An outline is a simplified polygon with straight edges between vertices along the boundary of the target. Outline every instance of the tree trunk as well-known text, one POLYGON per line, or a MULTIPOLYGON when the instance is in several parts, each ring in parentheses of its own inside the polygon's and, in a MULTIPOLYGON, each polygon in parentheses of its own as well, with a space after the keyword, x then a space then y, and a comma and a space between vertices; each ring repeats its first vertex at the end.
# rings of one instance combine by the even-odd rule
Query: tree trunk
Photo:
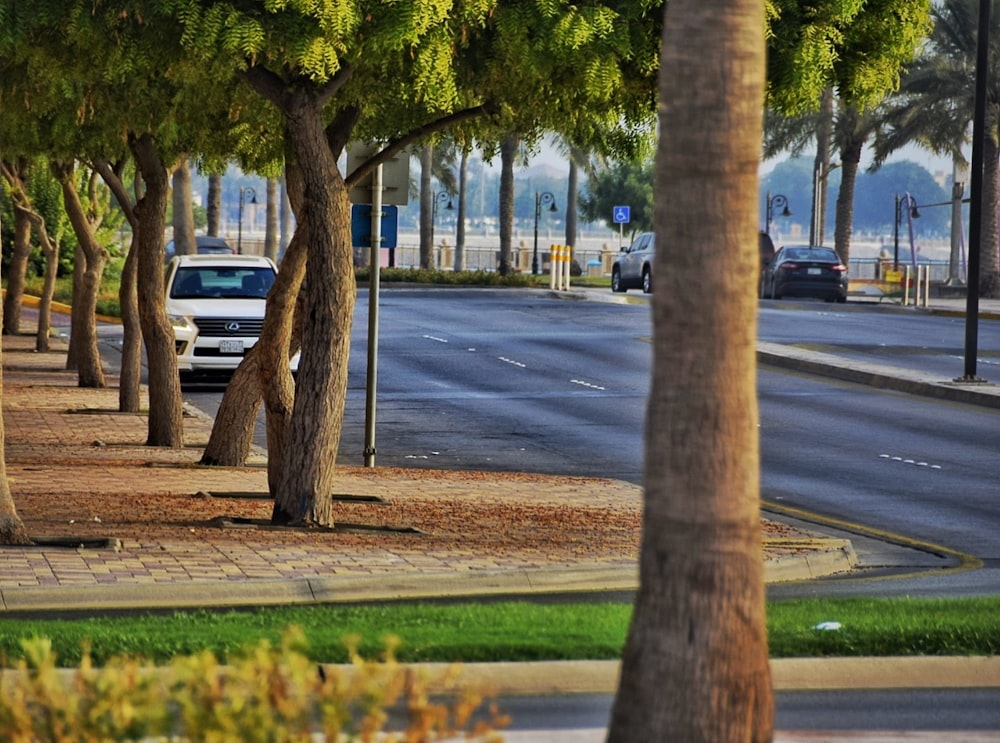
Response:
POLYGON ((333 526, 333 482, 346 396, 350 337, 356 293, 350 225, 350 206, 346 187, 326 138, 320 101, 302 94, 286 93, 287 130, 296 168, 301 172, 304 196, 296 233, 305 239, 307 278, 297 310, 302 313, 302 350, 287 443, 281 457, 275 501, 275 520, 286 523, 333 526))
POLYGON ((578 166, 571 154, 569 158, 569 167, 566 202, 566 218, 565 243, 570 249, 572 254, 578 229, 578 179, 578 166))
POLYGON ((500 146, 501 162, 501 175, 499 193, 499 218, 500 260, 499 273, 504 276, 509 274, 513 268, 511 263, 514 211, 514 162, 518 145, 517 135, 509 134, 503 138, 500 146))
POLYGON ((77 358, 78 346, 77 341, 81 336, 82 332, 76 327, 85 320, 74 310, 76 298, 81 294, 85 259, 81 248, 78 244, 74 252, 73 267, 73 276, 71 310, 71 327, 67 350, 65 369, 71 371, 77 371, 77 358))
POLYGON ((984 298, 1000 298, 1000 263, 1000 230, 997 225, 1000 214, 1000 153, 997 129, 995 125, 992 132, 987 132, 984 138, 983 192, 986 196, 983 201, 982 210, 980 277, 980 296, 984 298))
POLYGON ((428 141, 423 147, 420 154, 420 163, 421 167, 419 200, 420 205, 419 226, 419 260, 421 269, 429 269, 433 266, 434 234, 435 227, 434 222, 436 207, 436 198, 432 188, 432 172, 434 152, 434 145, 428 141))
POLYGON ((245 464, 251 448, 258 414, 262 403, 262 391, 260 386, 258 357, 263 346, 259 340, 246 354, 243 360, 232 375, 215 416, 209 440, 199 463, 209 466, 238 467, 245 464))
MULTIPOLYGON (((33 543, 25 527, 17 512, 9 486, 6 468, 4 439, 5 441, 5 430, 2 415, 0 415, 0 545, 25 545, 33 543)), ((0 349, 0 407, 2 407, 3 396, 2 365, 2 349, 0 349)))
POLYGON ((773 708, 766 635, 759 491, 755 342, 757 303, 755 287, 744 279, 758 270, 756 202, 765 72, 764 11, 762 0, 671 0, 665 11, 660 80, 660 135, 656 172, 657 289, 653 299, 654 359, 645 437, 645 506, 640 561, 640 587, 623 659, 620 684, 612 712, 609 742, 680 741, 761 743, 772 740, 773 708), (705 126, 705 122, 723 122, 726 126, 705 126))
POLYGON ((220 230, 221 201, 222 183, 222 176, 217 174, 211 174, 208 179, 208 189, 206 210, 207 224, 207 234, 211 236, 219 236, 220 230))
POLYGON ((813 172, 813 203, 810 211, 812 219, 810 231, 810 245, 823 245, 825 238, 825 231, 828 177, 830 172, 830 154, 834 115, 834 94, 832 88, 826 88, 823 93, 818 125, 816 134, 817 148, 813 172))
POLYGON ((860 161, 865 142, 865 137, 855 137, 850 140, 842 143, 840 149, 842 164, 841 181, 837 196, 835 226, 835 249, 845 265, 849 265, 851 240, 853 225, 853 204, 857 174, 860 166, 860 161))
POLYGON ((130 139, 130 146, 145 185, 145 193, 136 206, 137 228, 133 248, 137 253, 138 313, 147 355, 149 410, 147 446, 183 447, 183 426, 181 396, 173 330, 166 315, 163 299, 164 289, 164 252, 163 237, 169 192, 167 172, 150 135, 143 135, 137 139, 130 139))
POLYGON ((137 286, 138 258, 134 241, 129 250, 123 267, 119 292, 119 303, 123 327, 123 339, 119 385, 119 411, 137 413, 140 409, 140 395, 142 364, 142 336, 139 318, 137 286))
POLYGON ((175 252, 177 255, 192 254, 197 252, 194 227, 193 204, 190 169, 186 158, 176 166, 172 176, 173 234, 175 252))
POLYGON ((74 294, 72 310, 73 357, 80 387, 91 388, 104 388, 106 384, 98 341, 96 317, 98 299, 104 268, 108 259, 108 252, 97 240, 91 223, 77 191, 73 163, 52 166, 61 184, 64 207, 78 241, 77 260, 79 265, 74 267, 74 272, 79 278, 74 283, 74 294))
POLYGON ((3 334, 15 335, 20 333, 21 311, 25 290, 27 266, 31 251, 31 220, 23 210, 15 205, 14 210, 14 239, 13 252, 9 266, 6 291, 3 304, 3 334))
POLYGON ((45 261, 45 268, 42 293, 40 300, 36 337, 36 352, 46 352, 50 351, 51 315, 51 310, 58 270, 59 244, 51 239, 47 232, 43 219, 39 216, 35 224, 45 261))
POLYGON ((457 213, 456 238, 453 271, 464 271, 465 261, 464 257, 465 241, 465 225, 467 209, 468 169, 469 152, 463 148, 459 166, 459 187, 457 213))

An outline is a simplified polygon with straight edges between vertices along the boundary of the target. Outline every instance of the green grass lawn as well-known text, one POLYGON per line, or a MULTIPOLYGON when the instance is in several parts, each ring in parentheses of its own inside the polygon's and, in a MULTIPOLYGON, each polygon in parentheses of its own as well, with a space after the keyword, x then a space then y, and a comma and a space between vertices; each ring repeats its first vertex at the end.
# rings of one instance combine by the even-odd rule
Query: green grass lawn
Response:
MULTIPOLYGON (((292 625, 302 628, 308 640, 310 657, 319 662, 346 662, 345 639, 359 637, 362 656, 378 658, 388 636, 399 639, 398 658, 403 662, 436 661, 480 662, 619 658, 631 613, 630 603, 554 604, 512 601, 493 603, 407 603, 364 606, 317 606, 263 609, 252 611, 201 612, 67 620, 0 618, 0 651, 8 663, 21 656, 20 640, 35 637, 50 638, 62 665, 77 664, 84 644, 89 645, 96 663, 121 654, 145 657, 161 663, 174 656, 209 649, 222 658, 265 637, 277 645, 284 630, 292 625)), ((772 603, 767 607, 771 657, 941 655, 995 655, 1000 647, 1000 598, 946 600, 900 599, 803 600, 772 603), (815 629, 823 622, 839 622, 838 630, 815 629)))

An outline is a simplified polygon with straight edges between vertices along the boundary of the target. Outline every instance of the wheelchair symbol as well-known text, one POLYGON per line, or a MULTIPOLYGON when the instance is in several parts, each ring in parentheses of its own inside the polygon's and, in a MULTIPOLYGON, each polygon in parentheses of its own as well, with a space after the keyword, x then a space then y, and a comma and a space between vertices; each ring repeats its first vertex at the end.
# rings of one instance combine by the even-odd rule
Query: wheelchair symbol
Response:
POLYGON ((615 206, 613 209, 613 220, 615 224, 626 224, 630 222, 630 206, 615 206))

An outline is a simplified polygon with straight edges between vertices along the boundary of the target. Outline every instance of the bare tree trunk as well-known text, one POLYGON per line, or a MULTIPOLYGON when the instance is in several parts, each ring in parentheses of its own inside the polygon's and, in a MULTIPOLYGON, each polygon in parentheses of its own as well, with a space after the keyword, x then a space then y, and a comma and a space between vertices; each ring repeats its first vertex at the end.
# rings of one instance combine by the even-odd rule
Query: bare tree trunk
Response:
POLYGON ((817 150, 814 162, 813 192, 812 197, 810 236, 810 245, 820 245, 824 243, 826 215, 827 187, 830 165, 831 142, 834 114, 834 96, 832 88, 826 88, 822 96, 819 123, 816 134, 817 150))
POLYGON ((140 412, 140 400, 142 349, 142 336, 139 317, 137 286, 138 258, 134 243, 130 248, 123 267, 119 292, 119 303, 123 327, 123 339, 119 385, 119 412, 140 412))
POLYGON ((31 251, 31 221, 27 214, 15 204, 14 211, 14 245, 8 273, 6 291, 3 304, 3 333, 13 335, 20 334, 21 311, 25 290, 27 266, 31 251))
POLYGON ((992 132, 988 132, 984 138, 983 192, 989 196, 983 202, 982 212, 981 243, 983 251, 981 257, 980 296, 984 298, 1000 298, 1000 263, 1000 229, 997 224, 1000 217, 1000 147, 998 147, 996 125, 992 132))
POLYGON ((456 239, 453 271, 464 271, 465 261, 464 257, 465 241, 465 226, 467 206, 468 164, 469 152, 463 148, 459 168, 459 188, 457 214, 456 239))
POLYGON ((853 225, 853 207, 856 179, 865 142, 865 138, 854 137, 848 142, 843 142, 840 148, 842 164, 842 173, 836 206, 835 249, 843 262, 849 265, 850 255, 850 248, 853 225))
POLYGON ((645 507, 640 558, 640 584, 607 739, 613 743, 641 741, 699 741, 703 743, 765 743, 773 736, 773 703, 768 664, 760 519, 755 346, 757 303, 755 287, 744 279, 758 271, 755 210, 765 77, 764 9, 762 0, 671 0, 665 11, 660 80, 660 136, 656 170, 657 289, 653 299, 654 361, 645 437, 645 507), (694 241, 705 249, 691 252, 694 241), (705 126, 723 120, 727 126, 705 126))
POLYGON ((500 145, 501 163, 501 176, 499 194, 499 221, 500 257, 499 274, 506 276, 513 270, 511 265, 514 209, 514 162, 518 145, 518 138, 512 134, 505 136, 500 145))
POLYGON ((419 252, 420 269, 429 269, 433 267, 435 199, 432 187, 432 171, 434 152, 434 145, 428 141, 423 147, 420 154, 420 162, 421 168, 420 181, 419 252))
MULTIPOLYGON (((17 512, 10 489, 6 470, 5 449, 5 429, 2 416, 0 414, 0 544, 7 545, 25 545, 33 543, 25 527, 17 512)), ((2 407, 3 395, 2 356, 2 349, 0 349, 0 407, 2 407)))
POLYGON ((80 387, 103 388, 106 384, 98 341, 96 317, 97 306, 104 269, 108 259, 108 252, 97 240, 91 223, 77 191, 74 164, 70 163, 53 164, 52 168, 62 187, 64 207, 78 241, 77 262, 73 272, 80 277, 74 283, 75 290, 72 309, 73 357, 80 387))
POLYGON ((356 293, 350 232, 350 206, 345 185, 327 141, 320 102, 302 94, 285 93, 288 138, 302 179, 304 196, 295 237, 301 234, 306 244, 307 279, 297 310, 302 313, 302 350, 287 443, 281 455, 278 489, 275 493, 275 521, 333 526, 333 478, 342 427, 342 416, 346 398, 350 337, 356 293))
POLYGON ((78 367, 77 361, 78 345, 77 340, 81 337, 82 331, 76 327, 84 321, 79 312, 75 311, 76 299, 82 290, 82 286, 85 260, 82 249, 78 244, 74 252, 73 269, 73 300, 71 304, 71 328, 67 351, 65 369, 71 371, 76 371, 78 367))
POLYGON ((570 247, 572 257, 578 227, 578 200, 579 180, 578 165, 571 153, 569 160, 569 167, 566 202, 566 217, 565 244, 570 247))
POLYGON ((194 227, 193 204, 190 170, 187 160, 183 159, 176 167, 173 172, 172 179, 173 229, 174 248, 177 255, 192 254, 197 252, 194 227))
POLYGON ((135 209, 137 220, 136 240, 133 249, 137 251, 138 305, 140 324, 147 354, 149 410, 147 446, 183 447, 183 425, 181 397, 173 330, 167 317, 162 299, 164 290, 164 255, 163 236, 169 191, 167 171, 150 136, 144 135, 129 142, 145 185, 145 192, 135 209))
POLYGON ((51 319, 51 311, 58 270, 59 244, 51 239, 46 229, 43 218, 35 214, 34 225, 39 238, 45 263, 45 268, 42 295, 40 299, 35 348, 39 352, 46 352, 50 350, 51 319))
POLYGON ((222 183, 222 176, 218 174, 211 174, 208 179, 208 190, 206 210, 207 222, 207 234, 211 236, 219 236, 220 230, 221 201, 222 183))
POLYGON ((200 461, 202 465, 232 467, 244 465, 251 449, 257 418, 262 402, 262 392, 260 386, 258 356, 263 346, 259 340, 247 353, 230 380, 215 416, 210 437, 200 461))

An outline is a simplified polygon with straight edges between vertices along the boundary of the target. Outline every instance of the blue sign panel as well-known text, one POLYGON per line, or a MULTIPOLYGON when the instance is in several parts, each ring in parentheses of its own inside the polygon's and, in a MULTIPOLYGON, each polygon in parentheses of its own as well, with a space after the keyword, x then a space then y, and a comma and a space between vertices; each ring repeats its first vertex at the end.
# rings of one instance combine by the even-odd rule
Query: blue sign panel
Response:
MULTIPOLYGON (((356 204, 351 207, 351 223, 352 247, 371 248, 371 205, 356 204)), ((383 205, 380 230, 381 234, 380 248, 397 248, 397 234, 398 210, 395 205, 383 205)))
POLYGON ((614 224, 626 224, 630 222, 630 206, 613 206, 613 220, 614 224))

